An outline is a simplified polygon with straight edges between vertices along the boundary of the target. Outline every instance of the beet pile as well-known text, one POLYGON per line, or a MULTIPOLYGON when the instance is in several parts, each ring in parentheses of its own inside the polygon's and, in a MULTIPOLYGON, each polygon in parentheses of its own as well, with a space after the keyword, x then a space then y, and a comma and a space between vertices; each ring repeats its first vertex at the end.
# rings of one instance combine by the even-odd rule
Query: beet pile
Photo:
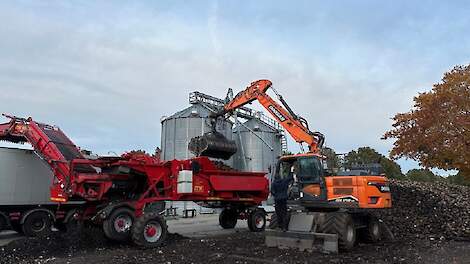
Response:
POLYGON ((410 238, 427 238, 432 240, 437 239, 470 240, 470 187, 453 185, 441 182, 429 183, 391 180, 391 187, 393 203, 393 208, 379 212, 379 216, 390 228, 397 239, 410 238))

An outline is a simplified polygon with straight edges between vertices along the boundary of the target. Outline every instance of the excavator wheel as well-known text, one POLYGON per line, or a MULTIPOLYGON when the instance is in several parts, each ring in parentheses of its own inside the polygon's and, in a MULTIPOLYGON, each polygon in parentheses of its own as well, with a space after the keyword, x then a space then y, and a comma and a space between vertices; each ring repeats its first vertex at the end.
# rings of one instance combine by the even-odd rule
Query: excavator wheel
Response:
POLYGON ((131 235, 133 243, 140 247, 151 248, 157 247, 162 245, 165 241, 168 233, 168 230, 165 219, 156 213, 148 213, 150 214, 145 214, 138 218, 136 220, 132 228, 132 235, 131 235))
MULTIPOLYGON (((275 229, 279 228, 279 224, 277 215, 276 213, 272 213, 269 223, 268 228, 271 229, 275 229)), ((291 213, 288 211, 286 215, 286 219, 289 223, 290 219, 291 213)))
POLYGON ((355 244, 356 240, 356 230, 353 219, 351 215, 347 213, 336 212, 332 212, 327 214, 323 223, 320 229, 322 233, 337 234, 338 236, 338 240, 339 248, 343 250, 349 250, 353 248, 355 244))
POLYGON ((382 230, 380 221, 377 218, 370 216, 366 227, 360 230, 360 234, 363 239, 367 242, 378 242, 382 237, 382 230))
POLYGON ((262 209, 257 209, 252 211, 249 215, 247 220, 248 224, 249 230, 253 232, 260 232, 265 230, 266 224, 266 212, 262 209))
POLYGON ((125 241, 129 240, 132 226, 134 222, 134 213, 130 208, 121 207, 114 210, 110 215, 103 223, 103 230, 107 238, 112 240, 119 241, 125 241))
POLYGON ((271 216, 268 227, 270 229, 274 229, 278 228, 279 224, 278 226, 278 221, 276 213, 272 213, 271 216))
POLYGON ((234 209, 229 209, 225 208, 227 209, 223 209, 219 216, 219 223, 222 228, 227 229, 232 229, 236 226, 238 218, 238 212, 234 209))

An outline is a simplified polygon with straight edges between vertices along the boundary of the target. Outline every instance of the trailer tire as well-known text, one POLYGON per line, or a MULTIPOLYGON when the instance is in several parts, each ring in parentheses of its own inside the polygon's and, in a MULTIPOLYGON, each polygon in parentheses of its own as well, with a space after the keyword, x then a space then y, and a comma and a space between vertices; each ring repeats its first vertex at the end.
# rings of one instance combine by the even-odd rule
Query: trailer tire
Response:
POLYGON ((346 213, 339 213, 336 212, 332 213, 327 213, 325 217, 325 221, 323 223, 321 227, 321 232, 332 234, 338 234, 338 240, 339 248, 343 250, 349 250, 353 248, 355 244, 356 240, 356 230, 353 219, 350 214, 346 213))
POLYGON ((223 209, 219 216, 219 222, 220 226, 224 229, 232 229, 236 226, 238 218, 238 214, 236 210, 232 209, 223 209))
POLYGON ((148 248, 152 248, 160 246, 165 242, 168 232, 168 228, 165 221, 163 217, 156 213, 151 213, 149 214, 145 214, 138 218, 137 218, 132 227, 131 237, 134 244, 141 247, 148 248))
POLYGON ((38 237, 45 236, 51 233, 51 229, 53 222, 50 214, 45 211, 36 211, 27 215, 23 222, 22 227, 23 234, 29 237, 38 237))
POLYGON ((130 237, 131 233, 132 226, 135 222, 134 211, 128 208, 124 207, 120 207, 115 209, 103 223, 103 229, 105 236, 109 239, 122 242, 124 241, 128 241, 130 237))
POLYGON ((266 212, 262 209, 257 209, 252 211, 249 215, 247 220, 249 229, 252 232, 261 232, 265 230, 266 224, 266 212))

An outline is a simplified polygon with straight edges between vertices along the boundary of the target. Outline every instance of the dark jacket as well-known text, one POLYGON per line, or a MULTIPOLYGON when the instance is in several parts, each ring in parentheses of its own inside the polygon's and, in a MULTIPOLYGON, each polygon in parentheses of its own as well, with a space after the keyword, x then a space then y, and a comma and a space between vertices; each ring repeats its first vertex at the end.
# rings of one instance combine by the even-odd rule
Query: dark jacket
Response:
POLYGON ((290 183, 293 179, 292 174, 291 176, 286 178, 282 179, 279 178, 274 180, 272 183, 271 189, 271 193, 274 197, 275 200, 287 200, 288 198, 288 188, 290 183))

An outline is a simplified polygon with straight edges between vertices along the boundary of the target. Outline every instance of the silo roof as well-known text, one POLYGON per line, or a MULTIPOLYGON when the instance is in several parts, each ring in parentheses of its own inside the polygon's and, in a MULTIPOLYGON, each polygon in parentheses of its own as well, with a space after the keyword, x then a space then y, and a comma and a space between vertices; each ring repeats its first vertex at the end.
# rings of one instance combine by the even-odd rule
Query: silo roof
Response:
POLYGON ((245 132, 250 131, 245 127, 247 127, 253 130, 256 127, 258 127, 260 131, 266 132, 270 132, 275 133, 280 132, 280 131, 268 125, 264 122, 258 119, 254 118, 242 123, 246 126, 241 126, 240 129, 241 132, 245 132))
POLYGON ((164 119, 184 118, 197 116, 195 117, 198 117, 207 118, 212 111, 211 108, 199 103, 200 104, 194 104, 180 111, 179 111, 172 115, 164 119), (194 114, 195 111, 198 114, 194 114))

